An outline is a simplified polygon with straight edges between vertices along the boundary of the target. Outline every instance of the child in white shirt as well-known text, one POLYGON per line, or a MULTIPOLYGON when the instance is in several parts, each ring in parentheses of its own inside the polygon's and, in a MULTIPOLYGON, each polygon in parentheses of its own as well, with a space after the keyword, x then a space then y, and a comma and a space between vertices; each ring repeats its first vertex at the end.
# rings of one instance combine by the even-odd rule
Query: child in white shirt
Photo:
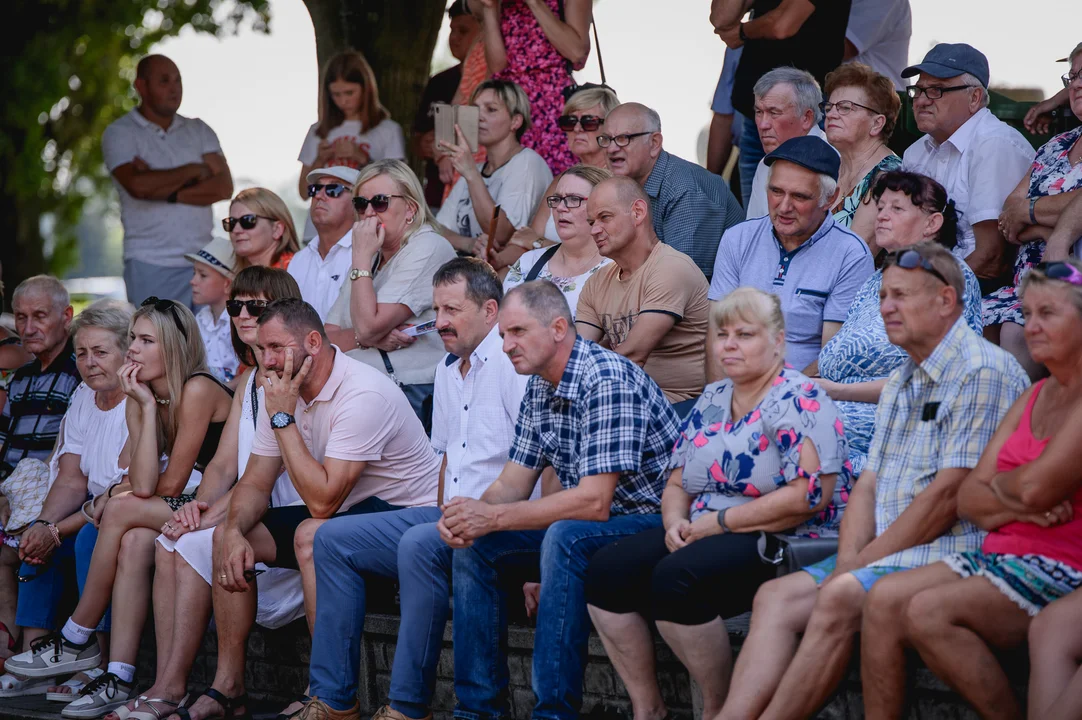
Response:
POLYGON ((205 347, 209 372, 232 388, 240 363, 231 344, 230 319, 226 311, 226 305, 234 275, 235 259, 231 243, 228 239, 215 237, 197 253, 189 253, 184 256, 193 262, 193 276, 190 282, 192 290, 193 304, 203 306, 195 316, 205 347))

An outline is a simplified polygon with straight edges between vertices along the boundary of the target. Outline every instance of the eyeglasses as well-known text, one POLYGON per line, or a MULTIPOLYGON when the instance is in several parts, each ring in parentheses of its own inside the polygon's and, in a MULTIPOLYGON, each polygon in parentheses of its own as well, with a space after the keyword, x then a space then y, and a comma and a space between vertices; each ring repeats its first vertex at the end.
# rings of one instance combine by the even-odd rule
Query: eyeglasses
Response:
POLYGON ((888 265, 896 265, 902 269, 911 270, 919 268, 924 270, 938 279, 946 285, 950 285, 945 276, 936 269, 929 260, 923 257, 918 251, 912 249, 909 249, 888 255, 887 261, 888 265))
POLYGON ((1082 286, 1082 274, 1074 267, 1070 264, 1065 262, 1059 261, 1060 262, 1038 263, 1034 268, 1044 273, 1048 278, 1065 282, 1077 286, 1082 286))
POLYGON ((141 307, 153 306, 154 310, 161 313, 166 313, 167 311, 171 314, 176 326, 186 341, 188 338, 188 334, 182 322, 178 311, 176 302, 168 299, 160 299, 155 296, 150 296, 141 303, 141 307))
POLYGON ((239 217, 227 217, 222 219, 222 226, 226 232, 232 232, 235 227, 239 224, 242 229, 249 230, 253 229, 257 224, 260 218, 275 222, 274 218, 252 214, 246 214, 239 217))
POLYGON ((355 210, 362 213, 366 211, 367 207, 371 205, 374 211, 378 213, 387 212, 392 198, 405 198, 401 195, 378 194, 369 199, 362 196, 357 196, 353 197, 352 202, 355 210))
POLYGON ((557 195, 546 196, 546 202, 549 208, 557 208, 562 201, 568 209, 572 209, 580 207, 586 198, 576 195, 567 195, 563 196, 557 195))
POLYGON ((596 138, 598 145, 602 148, 607 148, 611 143, 615 143, 619 147, 625 147, 629 145, 632 139, 642 136, 654 134, 652 130, 642 132, 627 134, 622 134, 614 136, 605 135, 601 135, 596 138))
POLYGON ((557 124, 560 130, 566 132, 570 132, 574 131, 577 125, 581 127, 583 131, 589 132, 596 131, 604 122, 604 118, 591 115, 583 115, 579 117, 572 115, 562 115, 557 119, 557 124))
POLYGON ((307 189, 309 198, 314 198, 322 188, 328 198, 337 198, 347 189, 346 185, 339 183, 332 183, 324 184, 314 183, 308 185, 307 189))
POLYGON ((884 114, 877 110, 852 101, 844 100, 836 102, 821 102, 818 107, 825 114, 829 113, 832 109, 836 109, 839 115, 846 116, 850 114, 855 106, 864 109, 874 114, 884 114))
POLYGON ((928 99, 933 100, 940 99, 944 93, 975 88, 975 86, 965 85, 942 87, 935 86, 925 87, 913 85, 906 88, 907 95, 912 99, 916 99, 923 93, 928 99))
POLYGON ((1061 79, 1065 88, 1069 88, 1073 82, 1082 78, 1082 72, 1077 73, 1068 73, 1061 76, 1061 79))
POLYGON ((226 309, 230 317, 239 317, 243 308, 247 309, 249 315, 254 318, 258 318, 263 312, 269 304, 269 301, 263 300, 226 300, 226 309))

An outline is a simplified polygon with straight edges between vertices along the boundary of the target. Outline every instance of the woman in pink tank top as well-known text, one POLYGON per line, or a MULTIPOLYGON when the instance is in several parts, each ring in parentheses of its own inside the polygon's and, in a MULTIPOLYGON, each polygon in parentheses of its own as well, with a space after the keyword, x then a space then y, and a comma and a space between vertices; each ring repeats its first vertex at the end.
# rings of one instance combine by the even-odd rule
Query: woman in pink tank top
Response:
MULTIPOLYGON (((1023 717, 1023 710, 995 656, 997 651, 1024 644, 1034 617, 1046 606, 1082 587, 1082 467, 1077 450, 1082 443, 1082 266, 1073 261, 1034 268, 1021 284, 1027 346, 1033 358, 1045 366, 1051 375, 1028 389, 1012 406, 974 468, 958 488, 957 513, 988 532, 980 551, 949 555, 940 562, 898 575, 911 597, 900 620, 904 630, 904 643, 916 649, 929 667, 974 706, 981 717, 1023 717)), ((862 668, 866 675, 876 675, 877 682, 863 685, 869 716, 901 716, 904 684, 892 681, 905 676, 875 659, 886 656, 877 648, 862 668)), ((1066 683, 1050 688, 1052 678, 1069 680, 1078 666, 1042 670, 1034 659, 1028 716, 1046 719, 1066 683)), ((1073 606, 1070 620, 1059 623, 1049 640, 1059 644, 1054 653, 1035 648, 1035 656, 1075 658, 1082 649, 1082 610, 1082 592, 1063 603, 1073 606), (1073 635, 1077 650, 1065 651, 1061 637, 1073 635)), ((1082 717, 1078 707, 1062 717, 1082 717)))

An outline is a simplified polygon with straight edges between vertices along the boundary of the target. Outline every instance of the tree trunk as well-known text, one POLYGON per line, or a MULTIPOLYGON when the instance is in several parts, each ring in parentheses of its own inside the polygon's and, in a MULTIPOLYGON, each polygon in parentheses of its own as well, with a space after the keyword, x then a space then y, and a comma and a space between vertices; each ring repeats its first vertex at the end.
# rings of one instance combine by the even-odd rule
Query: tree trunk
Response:
POLYGON ((352 48, 362 52, 372 67, 377 79, 381 100, 395 121, 402 125, 407 137, 429 74, 432 55, 446 6, 446 0, 304 0, 314 26, 317 48, 317 58, 320 68, 336 53, 352 48))

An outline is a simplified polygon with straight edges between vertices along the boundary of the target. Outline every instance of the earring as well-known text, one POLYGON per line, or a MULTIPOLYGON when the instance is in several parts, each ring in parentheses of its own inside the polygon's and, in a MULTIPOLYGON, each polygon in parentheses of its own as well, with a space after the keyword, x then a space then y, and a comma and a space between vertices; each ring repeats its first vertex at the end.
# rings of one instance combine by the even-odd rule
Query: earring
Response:
POLYGON ((409 225, 413 224, 414 218, 415 217, 411 216, 408 218, 407 219, 406 224, 409 225))

